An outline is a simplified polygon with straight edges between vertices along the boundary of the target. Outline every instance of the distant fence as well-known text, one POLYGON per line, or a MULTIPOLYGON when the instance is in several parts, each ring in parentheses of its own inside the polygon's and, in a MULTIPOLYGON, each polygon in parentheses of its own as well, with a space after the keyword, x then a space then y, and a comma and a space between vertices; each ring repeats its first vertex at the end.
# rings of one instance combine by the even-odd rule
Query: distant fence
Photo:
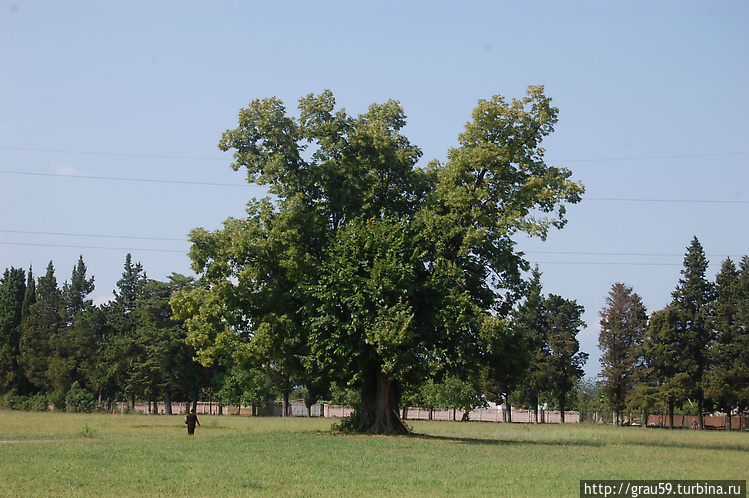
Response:
MULTIPOLYGON (((726 429, 728 421, 728 415, 724 416, 703 416, 704 427, 710 429, 726 429)), ((695 415, 674 415, 674 427, 689 428, 693 427, 693 424, 698 423, 698 417, 695 415)), ((648 426, 655 427, 669 427, 669 416, 665 414, 663 415, 650 415, 647 422, 648 426)), ((749 417, 732 416, 731 419, 731 425, 734 430, 743 427, 748 427, 749 417), (742 417, 744 423, 742 424, 742 417)))
MULTIPOLYGON (((220 407, 217 403, 199 402, 196 405, 196 414, 233 415, 250 416, 255 413, 259 416, 283 416, 283 409, 281 403, 272 403, 267 406, 261 407, 224 405, 220 407)), ((291 403, 291 417, 308 417, 342 418, 347 417, 353 412, 353 407, 328 404, 316 404, 311 406, 309 414, 306 406, 302 403, 291 403)), ((417 407, 410 407, 405 410, 406 420, 433 420, 437 421, 462 420, 465 412, 461 410, 435 409, 431 410, 417 407)), ((483 422, 502 422, 506 420, 506 415, 501 408, 474 409, 468 413, 469 420, 483 422)), ((166 404, 160 403, 136 403, 134 411, 146 414, 166 414, 166 404)), ((512 422, 529 423, 534 421, 534 412, 529 410, 522 410, 512 409, 512 422)), ((171 413, 175 415, 185 415, 193 405, 185 402, 173 402, 171 406, 171 413)), ((558 411, 544 411, 543 416, 544 423, 561 423, 561 416, 558 411)), ((565 411, 565 423, 577 423, 581 421, 579 413, 575 411, 565 411)), ((118 402, 113 404, 113 410, 120 413, 128 409, 129 405, 125 402, 118 402)))
MULTIPOLYGON (((207 402, 197 402, 196 407, 196 414, 228 415, 278 417, 284 415, 281 403, 272 403, 263 407, 223 405, 207 402)), ((309 411, 304 403, 290 403, 291 417, 307 417, 344 418, 352 414, 353 407, 319 403, 311 406, 309 411)), ((417 407, 410 407, 405 410, 405 419, 410 420, 459 421, 463 419, 464 410, 428 409, 417 407)), ((505 422, 508 415, 501 407, 471 410, 468 414, 469 421, 488 422, 505 422)), ((136 403, 134 411, 142 413, 165 414, 167 409, 164 403, 136 403)), ((516 423, 534 423, 534 412, 530 410, 512 409, 511 420, 516 423)), ((704 424, 706 429, 725 429, 727 425, 727 416, 704 416, 704 424)), ((561 423, 561 414, 557 411, 543 411, 539 410, 538 423, 561 423)), ((649 427, 669 427, 668 415, 650 415, 647 422, 649 427)), ((674 415, 674 427, 691 428, 696 416, 684 415, 674 415)), ((192 407, 192 403, 174 402, 171 407, 173 415, 185 415, 192 407)), ((749 427, 749 416, 733 416, 731 421, 733 430, 749 427)), ((565 411, 565 423, 575 424, 583 422, 578 411, 565 411)), ((128 402, 117 402, 113 404, 113 411, 121 413, 129 408, 128 402)), ((603 421, 597 418, 600 424, 603 421)))

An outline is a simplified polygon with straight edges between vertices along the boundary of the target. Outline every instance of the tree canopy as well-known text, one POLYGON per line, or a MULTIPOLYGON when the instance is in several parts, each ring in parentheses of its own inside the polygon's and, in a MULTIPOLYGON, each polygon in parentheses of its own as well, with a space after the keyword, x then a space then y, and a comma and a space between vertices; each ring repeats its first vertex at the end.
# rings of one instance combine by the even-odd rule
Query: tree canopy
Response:
POLYGON ((525 98, 508 101, 499 96, 480 101, 445 164, 435 161, 419 167, 421 151, 401 133, 407 119, 397 100, 374 105, 356 118, 339 109, 330 90, 300 99, 298 117, 289 116, 283 103, 275 98, 256 100, 240 111, 238 127, 225 132, 219 145, 222 150, 234 150, 234 169, 246 168, 248 181, 268 186, 270 197, 249 202, 246 219, 227 219, 223 229, 212 232, 199 228, 191 232, 193 269, 201 276, 201 285, 174 294, 172 308, 188 327, 188 337, 205 364, 229 358, 279 370, 290 379, 327 378, 359 390, 358 430, 379 433, 406 432, 397 414, 402 385, 447 376, 466 378, 490 362, 509 361, 509 345, 523 343, 504 319, 524 289, 521 273, 528 268, 511 237, 519 231, 545 239, 550 228, 565 226, 565 203, 578 203, 584 187, 570 179, 571 171, 546 165, 541 141, 554 130, 558 112, 540 86, 529 88, 525 98))

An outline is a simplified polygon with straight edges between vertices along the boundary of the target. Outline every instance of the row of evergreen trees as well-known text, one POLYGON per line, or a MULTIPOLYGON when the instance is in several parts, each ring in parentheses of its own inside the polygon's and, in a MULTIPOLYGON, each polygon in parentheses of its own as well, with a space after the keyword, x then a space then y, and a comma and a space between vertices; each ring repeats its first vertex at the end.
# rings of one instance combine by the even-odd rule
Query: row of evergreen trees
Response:
MULTIPOLYGON (((730 258, 724 260, 714 283, 706 277, 708 262, 699 240, 695 236, 686 252, 682 276, 673 292, 670 304, 649 317, 640 297, 627 285, 619 283, 613 285, 600 316, 601 330, 598 343, 602 353, 601 388, 608 407, 617 413, 617 424, 625 412, 641 413, 646 420, 648 413, 668 413, 671 428, 675 411, 697 412, 699 428, 704 428, 704 413, 718 410, 727 414, 745 414, 749 406, 749 257, 744 256, 738 268, 730 258)), ((731 416, 727 418, 730 429, 731 416)))
MULTIPOLYGON (((140 263, 134 263, 128 253, 113 301, 95 306, 89 298, 94 289, 94 277, 89 278, 82 256, 73 269, 70 280, 58 285, 53 262, 49 263, 45 274, 35 279, 32 271, 8 267, 0 280, 0 393, 6 406, 44 410, 50 400, 57 408, 73 411, 92 410, 96 405, 105 410, 112 401, 165 401, 168 411, 172 400, 194 400, 209 394, 218 403, 260 405, 281 395, 287 402, 293 389, 309 405, 323 399, 344 403, 352 396, 345 389, 320 383, 318 379, 292 379, 268 366, 213 364, 208 368, 195 361, 196 351, 187 343, 185 326, 173 317, 169 302, 173 292, 197 285, 191 278, 173 273, 166 282, 149 279, 140 263)), ((519 405, 534 407, 546 401, 562 410, 575 408, 569 397, 576 383, 582 376, 587 354, 580 352, 576 336, 582 325, 583 307, 557 296, 541 296, 540 272, 535 270, 529 297, 512 319, 513 325, 528 331, 526 344, 515 351, 513 363, 504 365, 506 383, 498 383, 495 376, 464 380, 449 376, 442 383, 413 386, 403 394, 408 404, 435 408, 470 409, 485 405, 486 401, 506 402, 508 393, 519 387, 514 398, 519 405), (530 374, 523 374, 530 363, 530 374)))
POLYGON ((152 401, 159 399, 197 400, 198 391, 210 381, 210 372, 194 361, 195 350, 186 343, 184 326, 173 320, 169 300, 174 291, 193 285, 192 279, 173 273, 166 282, 149 279, 140 263, 135 264, 128 253, 121 278, 117 283, 114 301, 95 307, 89 297, 94 289, 94 278, 89 278, 82 256, 74 268, 70 280, 59 287, 52 262, 47 266, 46 273, 35 280, 32 269, 7 268, 0 281, 0 394, 10 407, 46 409, 48 399, 58 408, 74 411, 91 410, 97 402, 103 408, 114 400, 128 400, 134 405, 136 399, 152 401))

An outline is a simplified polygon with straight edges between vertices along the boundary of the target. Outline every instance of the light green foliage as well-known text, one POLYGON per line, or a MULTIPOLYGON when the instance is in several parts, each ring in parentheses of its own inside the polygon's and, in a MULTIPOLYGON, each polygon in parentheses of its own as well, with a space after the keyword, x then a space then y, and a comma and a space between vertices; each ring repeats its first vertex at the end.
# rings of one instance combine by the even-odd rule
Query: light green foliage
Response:
MULTIPOLYGON (((525 98, 508 103, 500 97, 479 103, 456 148, 450 149, 446 165, 433 162, 423 169, 416 166, 422 152, 400 133, 406 122, 403 109, 396 100, 374 105, 355 118, 336 108, 331 91, 299 100, 299 118, 289 116, 283 103, 275 98, 254 101, 239 113, 238 127, 225 132, 218 147, 234 151, 233 169, 246 168, 248 181, 267 186, 273 197, 249 202, 246 220, 228 219, 221 231, 194 230, 191 235, 193 269, 203 277, 200 286, 173 296, 173 311, 189 328, 188 338, 205 364, 223 359, 273 370, 286 379, 304 379, 308 383, 336 380, 362 392, 362 429, 374 420, 375 431, 390 432, 397 421, 377 421, 398 406, 401 385, 415 385, 432 375, 440 378, 449 373, 465 379, 477 376, 479 368, 490 361, 499 366, 511 357, 509 349, 518 345, 517 334, 502 322, 522 291, 521 271, 526 265, 510 237, 518 231, 545 238, 550 228, 564 226, 564 204, 578 202, 584 188, 569 180, 570 171, 545 165, 540 141, 552 131, 558 115, 541 87, 530 87, 525 98)), ((494 374, 510 379, 508 372, 495 367, 494 374)))

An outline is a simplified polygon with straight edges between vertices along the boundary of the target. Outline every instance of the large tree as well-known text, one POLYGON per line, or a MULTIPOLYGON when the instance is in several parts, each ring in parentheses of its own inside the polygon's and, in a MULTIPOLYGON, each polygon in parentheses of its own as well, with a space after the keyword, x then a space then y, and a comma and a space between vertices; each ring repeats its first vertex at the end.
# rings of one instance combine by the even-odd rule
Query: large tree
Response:
POLYGON ((522 291, 521 270, 527 268, 511 237, 519 231, 545 238, 550 228, 566 224, 564 202, 578 202, 583 190, 568 170, 545 165, 541 142, 553 129, 558 113, 540 87, 530 87, 526 97, 508 102, 500 97, 480 101, 457 146, 449 150, 447 163, 432 162, 427 168, 416 167, 422 152, 401 133, 406 118, 398 101, 372 105, 366 113, 355 117, 337 109, 330 91, 300 99, 300 118, 289 116, 279 99, 256 100, 240 112, 238 128, 225 132, 219 147, 235 151, 233 169, 246 168, 249 181, 267 186, 273 197, 249 203, 247 220, 226 220, 225 229, 210 233, 198 228, 191 234, 193 269, 202 275, 204 285, 172 299, 176 314, 187 321, 191 339, 205 362, 215 355, 243 355, 294 377, 315 373, 359 390, 358 430, 379 433, 406 432, 397 412, 402 385, 423 382, 428 376, 470 378, 485 364, 512 353, 503 346, 512 333, 503 320, 522 291))
POLYGON ((697 401, 699 429, 704 429, 704 387, 705 377, 709 364, 708 348, 713 338, 713 331, 710 320, 714 298, 714 286, 706 277, 708 262, 703 248, 698 239, 694 237, 684 257, 684 266, 681 272, 682 276, 672 294, 672 307, 677 311, 683 336, 684 355, 683 372, 688 376, 690 393, 697 401))
POLYGON ((606 300, 606 305, 600 313, 600 321, 599 348, 602 353, 600 360, 602 368, 601 375, 603 382, 602 390, 608 405, 616 413, 616 425, 621 423, 621 413, 625 408, 628 395, 635 386, 635 379, 642 366, 640 351, 644 339, 648 321, 646 309, 639 295, 633 292, 632 288, 622 283, 614 283, 606 300))
POLYGON ((738 299, 737 320, 738 324, 732 341, 733 349, 737 354, 737 360, 733 367, 739 374, 735 388, 737 394, 739 413, 745 413, 749 405, 749 256, 744 256, 740 263, 738 289, 738 299))
POLYGON ((716 275, 716 297, 713 316, 713 327, 715 331, 715 340, 710 344, 708 352, 710 364, 705 376, 705 391, 708 397, 713 400, 716 406, 728 414, 727 428, 731 430, 731 414, 734 408, 739 405, 738 387, 749 378, 749 374, 742 372, 747 367, 741 363, 742 345, 737 339, 741 336, 741 327, 738 315, 740 297, 739 272, 732 260, 728 257, 722 264, 720 272, 716 275))

